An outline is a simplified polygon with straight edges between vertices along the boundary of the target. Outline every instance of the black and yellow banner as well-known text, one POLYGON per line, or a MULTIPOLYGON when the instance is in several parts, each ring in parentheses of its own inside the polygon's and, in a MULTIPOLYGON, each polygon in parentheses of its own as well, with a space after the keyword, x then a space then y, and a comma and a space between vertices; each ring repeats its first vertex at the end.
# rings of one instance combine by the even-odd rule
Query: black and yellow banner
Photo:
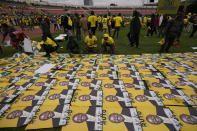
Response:
POLYGON ((161 15, 161 13, 164 14, 176 14, 178 9, 181 2, 181 0, 159 0, 158 7, 158 11, 161 15))

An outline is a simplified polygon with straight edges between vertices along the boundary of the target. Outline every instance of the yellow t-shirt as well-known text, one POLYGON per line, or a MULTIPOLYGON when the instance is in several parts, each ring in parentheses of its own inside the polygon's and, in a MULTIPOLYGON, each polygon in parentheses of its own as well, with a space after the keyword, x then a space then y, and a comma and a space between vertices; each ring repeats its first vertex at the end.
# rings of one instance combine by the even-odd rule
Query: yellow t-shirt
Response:
POLYGON ((106 40, 102 39, 102 44, 106 43, 112 45, 110 44, 114 44, 114 41, 112 37, 108 37, 108 39, 106 40))
POLYGON ((98 17, 93 15, 88 17, 88 22, 90 22, 90 27, 96 27, 97 18, 98 17))
POLYGON ((97 47, 96 40, 97 42, 97 37, 96 36, 92 36, 92 38, 91 38, 88 36, 86 36, 84 41, 88 47, 94 48, 97 47))
POLYGON ((103 18, 102 22, 104 30, 105 29, 107 28, 107 18, 103 18))
POLYGON ((123 21, 121 17, 120 16, 116 16, 114 19, 115 23, 115 27, 120 27, 121 25, 122 20, 123 21))
POLYGON ((143 19, 143 23, 146 24, 147 22, 147 17, 144 17, 143 19))
POLYGON ((102 21, 102 17, 100 16, 98 16, 98 22, 101 23, 102 21))
POLYGON ((70 17, 68 17, 68 25, 71 26, 72 26, 72 21, 70 17))
POLYGON ((47 36, 47 40, 45 41, 43 41, 39 44, 51 45, 53 47, 57 46, 57 45, 53 40, 48 37, 47 36))
POLYGON ((187 24, 188 23, 188 19, 186 17, 184 20, 184 24, 187 24))
POLYGON ((112 18, 111 16, 107 16, 107 25, 110 26, 111 26, 111 22, 112 18))

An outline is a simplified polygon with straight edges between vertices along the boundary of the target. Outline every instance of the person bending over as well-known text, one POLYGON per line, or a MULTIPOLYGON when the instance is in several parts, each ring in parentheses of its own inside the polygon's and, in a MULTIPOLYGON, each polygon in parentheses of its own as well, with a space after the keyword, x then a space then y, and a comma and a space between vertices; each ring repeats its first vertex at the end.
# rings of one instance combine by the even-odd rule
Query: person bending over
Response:
POLYGON ((46 54, 46 55, 43 56, 46 57, 50 57, 50 53, 55 52, 58 48, 58 47, 57 43, 50 38, 45 36, 42 36, 42 40, 41 47, 45 50, 46 54))
POLYGON ((113 53, 114 53, 115 49, 115 44, 113 38, 108 35, 110 34, 105 34, 103 35, 102 44, 102 48, 105 54, 107 51, 108 46, 110 48, 110 52, 113 53))

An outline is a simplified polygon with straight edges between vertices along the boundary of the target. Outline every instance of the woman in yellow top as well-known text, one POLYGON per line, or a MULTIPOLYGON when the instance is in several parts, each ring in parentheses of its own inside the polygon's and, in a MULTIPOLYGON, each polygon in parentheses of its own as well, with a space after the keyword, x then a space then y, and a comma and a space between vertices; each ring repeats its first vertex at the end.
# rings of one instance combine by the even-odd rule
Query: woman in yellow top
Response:
POLYGON ((85 37, 85 40, 84 41, 87 47, 88 53, 95 53, 97 46, 97 42, 96 44, 97 40, 97 37, 90 32, 89 31, 89 35, 85 37))
POLYGON ((42 40, 41 45, 44 50, 45 50, 46 54, 46 55, 43 56, 45 57, 50 57, 50 53, 55 52, 58 48, 58 46, 56 42, 50 38, 46 36, 42 36, 42 40))
POLYGON ((112 37, 109 36, 109 34, 104 34, 103 37, 102 42, 101 40, 102 44, 102 48, 105 54, 106 52, 107 54, 107 47, 110 47, 110 52, 113 53, 114 53, 115 49, 115 43, 112 37))
POLYGON ((113 35, 113 39, 115 36, 116 34, 117 39, 119 35, 120 27, 123 21, 120 13, 119 12, 118 16, 114 17, 115 25, 115 29, 113 35))

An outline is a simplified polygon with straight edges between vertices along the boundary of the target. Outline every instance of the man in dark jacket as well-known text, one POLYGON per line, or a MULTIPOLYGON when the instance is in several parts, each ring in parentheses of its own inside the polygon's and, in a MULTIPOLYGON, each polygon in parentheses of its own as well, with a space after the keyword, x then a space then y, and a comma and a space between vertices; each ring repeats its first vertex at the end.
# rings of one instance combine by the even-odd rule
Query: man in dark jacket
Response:
POLYGON ((176 40, 180 40, 179 39, 181 35, 181 33, 183 29, 184 21, 183 23, 183 18, 181 14, 179 14, 174 18, 176 19, 173 19, 168 22, 166 26, 165 37, 165 42, 161 47, 159 52, 162 53, 167 52, 165 53, 169 52, 170 47, 172 46, 174 41, 176 40))
POLYGON ((194 14, 191 19, 193 20, 191 20, 193 24, 193 28, 192 32, 190 36, 190 38, 194 36, 194 34, 197 30, 197 14, 194 14))
POLYGON ((139 38, 141 26, 141 23, 139 17, 139 13, 136 11, 134 11, 133 16, 134 18, 131 20, 130 25, 130 31, 128 35, 129 41, 130 41, 130 45, 133 46, 134 43, 136 46, 137 49, 139 45, 139 38))

